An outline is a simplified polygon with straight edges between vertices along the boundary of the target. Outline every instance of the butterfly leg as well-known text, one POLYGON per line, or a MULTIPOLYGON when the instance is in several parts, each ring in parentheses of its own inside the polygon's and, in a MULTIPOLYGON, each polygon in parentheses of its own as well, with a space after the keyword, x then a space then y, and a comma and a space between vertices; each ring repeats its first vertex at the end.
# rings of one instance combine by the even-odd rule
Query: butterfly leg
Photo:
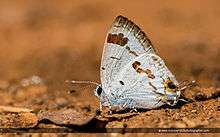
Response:
POLYGON ((109 110, 108 112, 111 116, 112 112, 112 108, 111 105, 109 105, 109 110))
POLYGON ((182 98, 178 100, 182 101, 186 103, 187 103, 191 102, 185 99, 182 98))
POLYGON ((130 111, 131 113, 134 112, 138 112, 136 108, 132 108, 130 111))
POLYGON ((133 107, 131 107, 131 112, 138 112, 136 108, 135 109, 134 100, 130 100, 129 105, 133 107))
POLYGON ((102 112, 102 103, 100 101, 99 105, 100 104, 99 108, 100 106, 100 112, 102 112))
POLYGON ((166 94, 162 96, 161 99, 162 102, 167 103, 167 101, 168 99, 166 94))
POLYGON ((158 98, 158 102, 154 104, 156 105, 161 102, 167 103, 165 102, 167 102, 167 98, 166 94, 158 97, 156 98, 158 98))
POLYGON ((122 109, 127 108, 125 107, 131 106, 129 108, 131 109, 130 112, 137 112, 137 109, 133 106, 136 106, 134 104, 134 100, 130 99, 129 99, 122 105, 122 109))
POLYGON ((112 112, 112 106, 110 102, 109 101, 108 99, 108 103, 109 111, 108 112, 111 116, 112 112))
POLYGON ((153 92, 160 95, 160 96, 157 97, 158 101, 158 102, 154 104, 155 106, 158 105, 162 100, 162 102, 166 102, 167 98, 166 91, 165 94, 162 94, 154 90, 153 91, 153 92))

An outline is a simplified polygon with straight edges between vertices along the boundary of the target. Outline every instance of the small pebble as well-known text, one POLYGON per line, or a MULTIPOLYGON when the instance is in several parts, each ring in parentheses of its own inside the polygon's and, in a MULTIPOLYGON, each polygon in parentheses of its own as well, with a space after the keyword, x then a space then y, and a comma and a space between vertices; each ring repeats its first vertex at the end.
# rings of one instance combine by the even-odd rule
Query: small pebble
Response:
POLYGON ((207 97, 204 93, 198 92, 200 93, 196 93, 195 98, 194 96, 195 100, 200 101, 206 100, 207 98, 207 97))
POLYGON ((195 110, 191 110, 192 113, 198 112, 195 110))

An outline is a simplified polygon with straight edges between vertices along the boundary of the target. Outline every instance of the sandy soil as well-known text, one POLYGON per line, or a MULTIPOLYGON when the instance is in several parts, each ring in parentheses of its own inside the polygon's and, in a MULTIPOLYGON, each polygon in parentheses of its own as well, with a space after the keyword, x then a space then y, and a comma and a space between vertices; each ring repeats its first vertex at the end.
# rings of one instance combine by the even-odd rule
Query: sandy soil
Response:
MULTIPOLYGON (((61 126, 65 126, 69 124, 75 124, 82 125, 92 120, 96 119, 96 126, 111 128, 131 128, 135 127, 162 128, 187 128, 191 127, 220 128, 220 116, 219 112, 220 108, 219 100, 220 84, 220 36, 219 29, 220 17, 219 0, 202 1, 196 0, 192 1, 188 0, 181 2, 172 0, 166 1, 160 0, 156 2, 155 0, 126 2, 125 0, 115 2, 111 1, 91 0, 71 0, 63 2, 57 1, 23 1, 0 1, 0 40, 1 44, 0 49, 0 95, 1 101, 0 106, 4 108, 0 109, 0 122, 7 121, 1 125, 9 127, 46 127, 61 126), (188 103, 179 103, 174 107, 165 106, 155 110, 139 110, 139 112, 126 112, 109 115, 106 111, 101 115, 96 114, 99 103, 92 93, 95 87, 91 86, 81 85, 73 86, 65 83, 65 80, 88 80, 100 82, 99 74, 99 70, 103 45, 107 30, 116 16, 120 14, 126 16, 138 24, 148 35, 161 56, 165 61, 167 65, 176 76, 179 81, 189 80, 197 80, 197 86, 186 90, 183 94, 193 102, 188 103), (79 121, 76 120, 64 122, 62 118, 56 118, 67 114, 76 115, 79 121), (29 110, 16 109, 16 107, 31 109, 29 110), (17 119, 18 125, 14 124, 13 119, 17 119), (52 123, 44 122, 45 119, 53 121, 52 123), (15 108, 6 108, 5 106, 15 107, 15 108), (40 125, 37 121, 43 121, 40 125), (71 95, 67 92, 71 90, 71 95), (19 120, 24 122, 19 123, 19 120)), ((122 134, 112 134, 112 136, 119 136, 122 134)), ((139 136, 144 136, 144 134, 136 134, 139 136)), ((130 133, 126 136, 132 136, 130 133)))

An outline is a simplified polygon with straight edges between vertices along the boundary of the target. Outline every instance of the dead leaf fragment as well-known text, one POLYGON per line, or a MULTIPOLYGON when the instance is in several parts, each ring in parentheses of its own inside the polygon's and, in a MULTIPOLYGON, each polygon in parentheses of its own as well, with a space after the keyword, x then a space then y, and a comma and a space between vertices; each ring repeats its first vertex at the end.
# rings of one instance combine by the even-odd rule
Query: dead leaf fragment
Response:
POLYGON ((84 125, 91 121, 95 116, 95 113, 87 114, 70 109, 65 109, 67 110, 48 111, 39 113, 38 116, 40 120, 49 120, 54 123, 58 125, 77 125, 79 126, 84 125))

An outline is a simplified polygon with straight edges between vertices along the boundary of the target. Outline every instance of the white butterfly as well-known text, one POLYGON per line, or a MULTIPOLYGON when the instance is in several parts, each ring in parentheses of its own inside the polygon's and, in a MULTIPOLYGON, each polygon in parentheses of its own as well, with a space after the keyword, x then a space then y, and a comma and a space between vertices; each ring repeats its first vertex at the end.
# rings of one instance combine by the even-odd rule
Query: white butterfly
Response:
POLYGON ((171 105, 175 105, 178 101, 180 97, 180 91, 179 84, 173 74, 169 70, 166 66, 163 60, 157 55, 155 50, 152 44, 144 32, 135 24, 133 22, 122 16, 118 16, 113 23, 109 31, 108 31, 104 46, 100 71, 101 77, 101 85, 98 85, 96 89, 95 94, 100 100, 100 110, 104 106, 110 107, 110 110, 115 107, 121 110, 128 108, 132 109, 141 108, 149 109, 156 108, 165 104, 171 105))

